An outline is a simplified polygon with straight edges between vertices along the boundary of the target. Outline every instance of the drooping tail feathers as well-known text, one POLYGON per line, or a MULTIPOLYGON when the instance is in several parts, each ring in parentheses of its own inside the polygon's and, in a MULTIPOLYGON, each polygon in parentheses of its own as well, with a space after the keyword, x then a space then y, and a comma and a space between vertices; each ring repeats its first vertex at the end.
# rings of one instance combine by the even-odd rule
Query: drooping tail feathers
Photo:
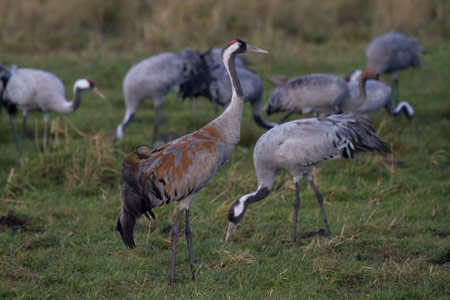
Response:
POLYGON ((384 153, 391 153, 391 151, 385 143, 376 136, 376 132, 371 126, 368 120, 359 116, 341 115, 334 115, 326 118, 333 121, 340 127, 336 134, 338 147, 342 149, 342 156, 346 158, 354 158, 354 153, 363 152, 367 152, 378 151, 384 153))
POLYGON ((140 181, 140 169, 139 167, 141 159, 149 158, 151 152, 149 147, 145 145, 141 145, 136 148, 135 152, 124 159, 122 163, 122 177, 125 182, 122 192, 121 199, 122 206, 117 225, 117 229, 120 233, 125 245, 129 248, 134 248, 135 244, 133 236, 133 232, 137 217, 138 218, 143 214, 150 220, 149 213, 151 217, 156 218, 152 211, 153 206, 151 201, 143 190, 140 181))

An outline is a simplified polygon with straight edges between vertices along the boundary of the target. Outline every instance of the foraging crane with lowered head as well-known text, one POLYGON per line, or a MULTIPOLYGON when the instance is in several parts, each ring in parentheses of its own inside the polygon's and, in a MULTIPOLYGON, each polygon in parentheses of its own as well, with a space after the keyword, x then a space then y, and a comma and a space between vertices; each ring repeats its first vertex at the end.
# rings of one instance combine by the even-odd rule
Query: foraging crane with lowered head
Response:
POLYGON ((231 103, 221 115, 197 131, 179 138, 152 151, 146 146, 139 146, 134 153, 125 158, 122 164, 122 177, 125 181, 121 199, 122 206, 117 225, 119 231, 126 246, 130 248, 135 247, 133 232, 136 219, 143 214, 148 217, 148 213, 154 217, 152 210, 156 207, 173 202, 178 202, 179 213, 172 231, 172 255, 170 285, 174 284, 176 249, 180 223, 186 211, 186 225, 185 230, 193 281, 194 279, 194 255, 192 249, 192 234, 190 228, 189 209, 196 193, 207 184, 221 165, 228 161, 234 148, 239 141, 243 107, 243 92, 234 62, 237 55, 247 52, 268 53, 266 51, 247 44, 243 41, 235 39, 229 42, 223 50, 223 61, 231 79, 232 97, 231 103))
POLYGON ((343 157, 352 159, 355 152, 370 152, 376 150, 382 152, 390 152, 386 145, 379 139, 367 120, 349 115, 334 115, 328 117, 303 119, 291 121, 277 126, 263 134, 256 144, 254 151, 254 164, 258 181, 257 191, 243 196, 231 205, 228 216, 229 223, 225 241, 230 240, 233 230, 243 217, 249 205, 265 198, 272 189, 277 171, 281 169, 287 170, 292 174, 295 185, 295 195, 293 225, 293 232, 292 236, 294 243, 296 240, 296 231, 300 199, 298 184, 302 177, 306 177, 315 193, 319 204, 328 235, 332 236, 330 230, 322 196, 313 180, 312 173, 312 168, 324 160, 343 157))
POLYGON ((205 65, 199 53, 187 48, 175 53, 163 53, 152 56, 134 65, 127 73, 123 81, 123 88, 124 100, 126 109, 123 121, 117 126, 116 135, 117 139, 122 139, 124 135, 124 128, 128 126, 133 119, 139 103, 145 99, 152 99, 155 110, 155 118, 153 132, 153 141, 155 138, 159 125, 163 123, 164 129, 164 138, 167 142, 168 135, 167 120, 162 109, 162 103, 166 95, 171 91, 178 90, 179 85, 202 69, 205 65))
POLYGON ((80 105, 82 92, 87 91, 92 91, 104 99, 104 95, 95 86, 94 82, 85 78, 77 79, 73 87, 74 97, 72 101, 65 100, 65 89, 61 80, 56 76, 49 72, 41 70, 26 68, 13 68, 9 70, 10 74, 7 81, 5 82, 1 99, 2 104, 6 107, 10 116, 10 125, 12 134, 15 141, 18 152, 18 159, 20 159, 22 151, 22 147, 25 131, 25 125, 28 112, 33 111, 42 111, 44 119, 44 148, 48 149, 48 125, 49 115, 51 111, 63 114, 68 114, 74 112, 80 105), (14 128, 13 115, 16 111, 18 107, 22 112, 23 118, 20 143, 18 143, 14 128))
MULTIPOLYGON (((327 74, 309 74, 290 79, 283 77, 276 77, 271 80, 279 86, 271 92, 267 105, 266 103, 266 110, 269 115, 278 112, 290 112, 282 120, 293 113, 297 113, 304 114, 313 113, 319 116, 326 116, 341 112, 340 106, 343 101, 350 98, 350 92, 347 84, 345 80, 339 76, 327 74)), ((374 69, 366 69, 360 79, 363 84, 368 79, 376 79, 380 76, 374 69)), ((358 94, 360 101, 364 101, 365 93, 358 94)))
POLYGON ((392 74, 396 96, 397 100, 399 96, 398 88, 399 84, 398 72, 411 67, 420 67, 421 64, 419 54, 425 53, 423 47, 415 40, 408 37, 404 34, 396 32, 388 32, 372 40, 366 48, 367 66, 375 69, 381 74, 392 74))
POLYGON ((401 102, 395 107, 392 94, 392 88, 385 83, 381 78, 378 80, 367 80, 363 86, 359 77, 364 76, 360 70, 357 70, 350 75, 348 84, 351 96, 349 99, 345 99, 341 104, 341 108, 344 113, 356 113, 367 118, 379 110, 384 107, 389 114, 393 116, 396 116, 403 112, 408 121, 412 124, 412 120, 414 116, 414 109, 408 102, 404 101, 401 102), (363 94, 364 92, 366 95, 362 101, 359 95, 363 94))

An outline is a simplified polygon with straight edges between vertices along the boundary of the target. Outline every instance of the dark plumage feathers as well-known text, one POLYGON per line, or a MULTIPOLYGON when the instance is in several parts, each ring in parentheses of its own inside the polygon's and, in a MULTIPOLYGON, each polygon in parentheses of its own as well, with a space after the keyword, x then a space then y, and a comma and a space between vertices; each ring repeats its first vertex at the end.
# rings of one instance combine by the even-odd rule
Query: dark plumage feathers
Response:
POLYGON ((142 145, 137 147, 134 153, 126 157, 122 163, 122 177, 125 182, 121 196, 122 208, 117 225, 117 229, 120 233, 125 244, 129 248, 135 247, 133 232, 136 221, 143 213, 150 221, 150 216, 155 219, 156 219, 152 210, 154 206, 151 200, 147 194, 143 192, 142 184, 139 180, 141 171, 139 166, 141 158, 142 159, 148 158, 151 152, 149 146, 145 145, 142 145))
MULTIPOLYGON (((356 116, 354 122, 353 120, 349 121, 346 125, 346 132, 339 133, 336 134, 338 138, 341 142, 344 142, 344 136, 354 147, 348 146, 342 149, 342 156, 346 158, 354 158, 354 153, 363 152, 369 152, 378 151, 382 153, 391 153, 391 151, 385 143, 376 136, 375 130, 371 127, 370 123, 367 119, 360 117, 356 116)), ((338 115, 333 117, 337 119, 341 116, 348 117, 348 115, 338 115)), ((323 120, 332 120, 331 118, 327 118, 323 120)))

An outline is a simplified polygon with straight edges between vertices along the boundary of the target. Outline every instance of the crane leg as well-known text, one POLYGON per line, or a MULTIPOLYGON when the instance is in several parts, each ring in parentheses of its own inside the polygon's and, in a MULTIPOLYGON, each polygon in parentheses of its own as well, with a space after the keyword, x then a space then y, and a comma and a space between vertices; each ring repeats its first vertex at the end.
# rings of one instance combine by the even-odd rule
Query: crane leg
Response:
POLYGON ((301 198, 300 200, 299 189, 299 183, 297 182, 295 182, 295 197, 294 208, 293 227, 293 233, 292 238, 293 236, 293 242, 296 242, 296 233, 298 217, 298 214, 300 206, 301 198))
POLYGON ((172 253, 171 272, 169 285, 172 286, 174 285, 175 266, 176 256, 176 247, 178 239, 179 229, 180 223, 184 213, 184 210, 180 210, 174 227, 172 231, 171 236, 172 242, 171 240, 172 248, 172 253))
POLYGON ((14 126, 14 122, 13 117, 12 115, 9 115, 9 124, 11 132, 16 148, 17 151, 19 151, 19 144, 18 140, 14 126))
POLYGON ((192 110, 195 111, 197 110, 197 97, 193 97, 191 101, 192 103, 192 110))
POLYGON ((19 165, 19 161, 21 157, 25 133, 25 127, 27 115, 24 111, 23 115, 23 119, 22 123, 21 134, 19 146, 18 152, 17 165, 19 165))
POLYGON ((195 273, 194 269, 195 259, 193 252, 192 245, 192 241, 193 235, 190 228, 189 211, 189 209, 186 209, 186 217, 185 215, 186 221, 185 234, 188 247, 189 256, 190 262, 190 266, 192 274, 192 281, 196 280, 195 279, 195 273))
POLYGON ((397 72, 392 75, 393 83, 394 98, 396 101, 397 102, 398 102, 399 96, 399 77, 397 72))
POLYGON ((48 123, 49 117, 48 113, 44 113, 44 141, 43 139, 44 147, 44 151, 47 152, 48 150, 48 146, 49 142, 48 137, 48 123))
POLYGON ((328 220, 325 209, 323 201, 323 197, 322 195, 315 184, 311 175, 312 174, 308 174, 308 180, 311 186, 316 194, 317 200, 320 206, 321 211, 322 215, 326 228, 328 234, 331 238, 332 235, 329 227, 328 220))
POLYGON ((153 137, 152 139, 153 143, 156 141, 156 137, 158 128, 161 123, 162 123, 164 127, 163 131, 164 130, 163 138, 166 143, 168 140, 168 134, 167 119, 161 107, 162 106, 156 106, 155 111, 155 120, 154 124, 153 137))

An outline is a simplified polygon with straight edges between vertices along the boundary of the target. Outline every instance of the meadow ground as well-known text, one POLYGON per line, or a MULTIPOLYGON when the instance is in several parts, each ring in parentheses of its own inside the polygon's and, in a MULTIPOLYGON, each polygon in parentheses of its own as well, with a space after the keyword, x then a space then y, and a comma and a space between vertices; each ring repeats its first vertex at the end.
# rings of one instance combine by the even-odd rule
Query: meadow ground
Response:
MULTIPOLYGON (((175 287, 168 287, 170 267, 170 231, 178 212, 173 205, 154 210, 157 221, 138 220, 136 232, 137 249, 127 250, 115 228, 119 211, 121 184, 120 171, 122 158, 136 146, 150 141, 154 116, 151 101, 142 102, 138 110, 137 121, 128 127, 123 141, 115 141, 112 136, 124 113, 121 84, 128 67, 152 53, 94 54, 53 54, 3 55, 1 60, 54 72, 64 81, 69 99, 74 79, 83 76, 91 77, 107 97, 105 102, 87 92, 79 109, 69 116, 51 114, 52 132, 49 153, 42 153, 42 115, 36 112, 28 117, 22 168, 13 170, 16 152, 9 130, 7 114, 3 111, 0 118, 0 216, 11 214, 26 222, 22 225, 0 227, 0 299, 7 299, 201 299, 450 299, 450 140, 450 93, 448 89, 450 42, 429 42, 422 68, 400 73, 400 97, 415 107, 414 129, 410 129, 402 115, 395 120, 382 110, 370 119, 380 137, 386 141, 401 164, 388 162, 378 154, 362 154, 352 161, 343 159, 323 162, 315 171, 316 183, 324 196, 333 238, 321 236, 323 224, 314 192, 302 181, 302 206, 300 212, 297 243, 291 242, 294 189, 291 175, 280 171, 273 190, 266 199, 251 206, 235 232, 231 243, 224 244, 228 207, 240 196, 254 190, 257 184, 252 161, 253 146, 263 131, 252 122, 248 104, 245 109, 240 143, 235 150, 230 163, 223 166, 209 184, 197 194, 191 210, 197 280, 191 283, 186 243, 183 236, 179 239, 175 287)), ((313 72, 325 72, 343 75, 365 64, 363 43, 356 45, 336 45, 308 46, 299 50, 296 57, 275 53, 265 56, 252 56, 253 67, 264 80, 266 101, 272 86, 267 80, 273 74, 293 76, 313 72)), ((182 102, 173 93, 163 102, 172 139, 201 127, 214 117, 213 106, 205 100, 200 101, 197 110, 193 112, 189 101, 182 102)), ((21 117, 18 113, 15 128, 20 128, 21 117)), ((270 51, 266 44, 255 44, 270 51)), ((268 118, 273 121, 282 116, 268 118)))

